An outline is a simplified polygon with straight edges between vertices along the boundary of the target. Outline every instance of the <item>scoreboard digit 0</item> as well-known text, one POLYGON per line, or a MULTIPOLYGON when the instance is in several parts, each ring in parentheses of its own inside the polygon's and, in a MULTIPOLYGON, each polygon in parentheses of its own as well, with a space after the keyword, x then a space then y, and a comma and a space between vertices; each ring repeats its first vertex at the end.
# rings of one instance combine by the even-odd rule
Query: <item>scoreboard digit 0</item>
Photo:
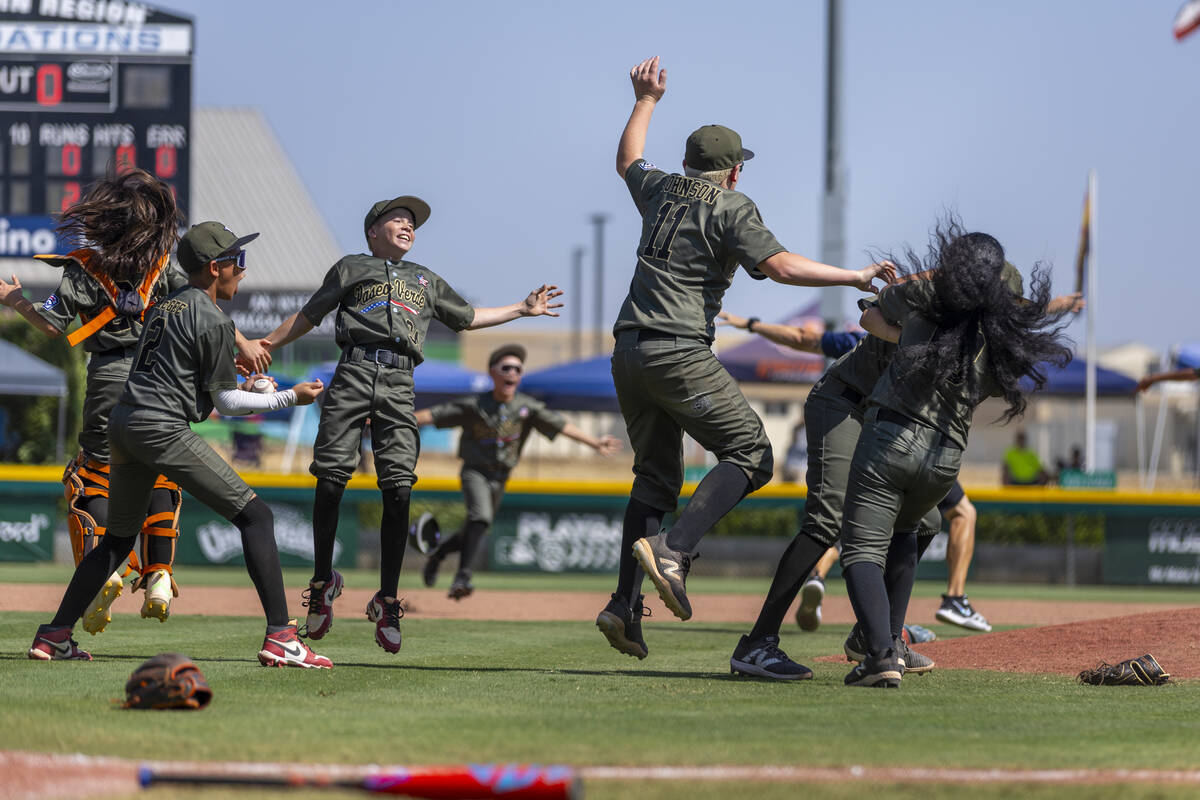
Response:
POLYGON ((194 33, 192 20, 139 3, 116 0, 0 0, 0 256, 21 256, 46 251, 54 216, 79 199, 90 182, 112 169, 142 168, 170 185, 186 218, 189 206, 191 129, 191 79, 194 33))

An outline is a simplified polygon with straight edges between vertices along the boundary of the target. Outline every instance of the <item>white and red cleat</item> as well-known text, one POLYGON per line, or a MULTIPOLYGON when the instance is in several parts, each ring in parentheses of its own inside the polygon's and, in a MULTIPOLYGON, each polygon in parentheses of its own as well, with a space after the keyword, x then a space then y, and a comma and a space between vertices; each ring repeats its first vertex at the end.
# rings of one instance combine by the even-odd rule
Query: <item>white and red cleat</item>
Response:
POLYGON ((278 632, 267 635, 257 658, 263 666, 278 667, 291 666, 312 669, 328 669, 333 667, 331 660, 314 652, 299 638, 296 625, 292 624, 278 632))

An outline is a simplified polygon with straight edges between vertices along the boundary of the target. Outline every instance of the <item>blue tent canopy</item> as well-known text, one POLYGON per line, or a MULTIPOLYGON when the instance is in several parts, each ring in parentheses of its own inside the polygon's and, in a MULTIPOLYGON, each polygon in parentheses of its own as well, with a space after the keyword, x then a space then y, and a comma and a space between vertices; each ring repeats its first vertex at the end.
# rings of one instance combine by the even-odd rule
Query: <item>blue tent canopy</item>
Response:
MULTIPOLYGON (((415 397, 415 407, 420 409, 464 395, 485 391, 491 388, 491 380, 486 374, 465 368, 455 363, 431 359, 427 359, 414 369, 413 373, 415 397)), ((327 362, 313 369, 309 379, 320 379, 328 388, 338 362, 327 362)))
MULTIPOLYGON (((1042 365, 1047 375, 1047 382, 1038 394, 1057 395, 1083 395, 1086 391, 1086 380, 1087 364, 1083 358, 1074 358, 1063 370, 1047 364, 1042 365)), ((1135 380, 1115 371, 1097 366, 1096 373, 1096 390, 1098 396, 1130 395, 1137 384, 1135 380)), ((1027 390, 1033 388, 1028 378, 1022 378, 1022 386, 1027 390)))
POLYGON ((552 408, 563 410, 596 411, 619 411, 611 370, 610 356, 604 355, 592 358, 561 364, 527 374, 521 384, 520 390, 540 399, 552 408))
POLYGON ((1200 368, 1200 342, 1187 342, 1179 345, 1176 357, 1176 365, 1180 368, 1200 368))

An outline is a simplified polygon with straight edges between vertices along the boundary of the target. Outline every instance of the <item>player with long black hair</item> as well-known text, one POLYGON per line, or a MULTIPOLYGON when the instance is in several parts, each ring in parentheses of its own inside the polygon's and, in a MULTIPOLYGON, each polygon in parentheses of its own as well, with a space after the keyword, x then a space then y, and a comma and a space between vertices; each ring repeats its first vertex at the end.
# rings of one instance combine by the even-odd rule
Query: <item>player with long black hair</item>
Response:
POLYGON ((1000 420, 1006 422, 1024 413, 1028 398, 1021 379, 1027 377, 1036 391, 1046 380, 1045 364, 1064 365, 1072 358, 1059 321, 1065 312, 1047 312, 1051 300, 1049 271, 1034 266, 1029 297, 1025 299, 1019 272, 1005 269, 1005 250, 995 238, 985 233, 969 233, 952 217, 935 229, 927 256, 922 260, 910 248, 894 261, 904 275, 925 277, 896 284, 881 292, 878 305, 863 312, 862 325, 874 335, 899 341, 899 350, 870 395, 867 415, 852 461, 843 518, 841 558, 851 604, 867 635, 868 655, 844 680, 851 686, 899 686, 903 665, 894 639, 900 635, 915 572, 917 544, 914 532, 922 516, 947 494, 958 474, 975 407, 989 396, 1002 397, 1007 407, 1000 420), (907 570, 883 572, 890 552, 907 570))
MULTIPOLYGON (((43 255, 36 258, 63 271, 58 287, 39 306, 24 297, 19 279, 14 275, 10 284, 0 279, 0 303, 14 309, 36 329, 53 338, 65 335, 72 346, 82 345, 89 354, 79 453, 67 467, 63 477, 68 507, 68 525, 76 565, 93 549, 108 528, 110 453, 107 431, 109 416, 126 383, 146 311, 170 292, 185 286, 188 280, 168 263, 183 221, 170 186, 141 169, 111 172, 91 185, 81 199, 62 212, 57 229, 60 238, 78 248, 65 255, 43 255), (77 318, 81 325, 68 333, 68 329, 77 318)), ((83 628, 93 634, 103 631, 111 619, 111 604, 122 592, 124 577, 135 570, 139 575, 133 587, 146 589, 141 616, 166 621, 177 589, 172 574, 182 494, 174 483, 162 477, 155 485, 142 529, 140 553, 110 576, 84 615, 83 628)), ((264 371, 271 358, 261 344, 236 335, 240 362, 249 371, 264 371)))

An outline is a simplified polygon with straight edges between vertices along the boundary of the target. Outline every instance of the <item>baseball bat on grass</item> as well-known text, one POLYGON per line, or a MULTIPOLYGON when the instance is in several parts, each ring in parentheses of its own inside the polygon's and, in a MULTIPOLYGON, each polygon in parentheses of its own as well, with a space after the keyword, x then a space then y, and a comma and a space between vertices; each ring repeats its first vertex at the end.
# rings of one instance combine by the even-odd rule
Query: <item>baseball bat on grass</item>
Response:
POLYGON ((471 765, 393 768, 355 778, 333 777, 329 775, 282 771, 276 775, 254 774, 217 774, 195 770, 189 771, 142 766, 139 770, 139 782, 143 788, 156 784, 213 785, 357 789, 368 792, 440 800, 458 800, 500 798, 511 800, 583 800, 582 784, 570 766, 500 765, 471 765))

